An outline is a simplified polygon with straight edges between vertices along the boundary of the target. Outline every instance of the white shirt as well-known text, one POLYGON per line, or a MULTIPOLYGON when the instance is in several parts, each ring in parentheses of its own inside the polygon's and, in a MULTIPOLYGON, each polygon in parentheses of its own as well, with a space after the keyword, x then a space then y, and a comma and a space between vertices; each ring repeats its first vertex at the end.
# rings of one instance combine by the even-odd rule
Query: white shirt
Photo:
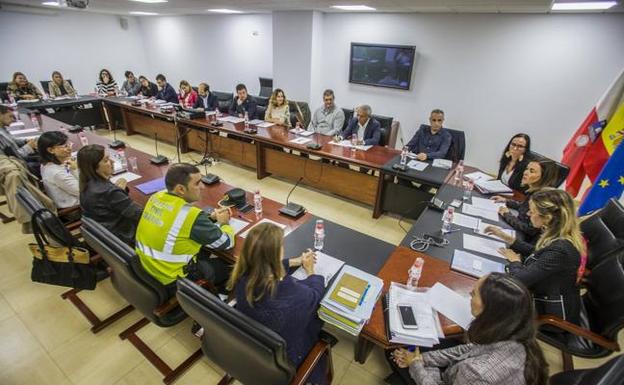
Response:
POLYGON ((359 141, 363 141, 364 139, 364 135, 367 124, 368 125, 370 118, 362 125, 362 123, 361 125, 358 119, 358 127, 357 136, 359 141))
POLYGON ((64 165, 49 163, 41 166, 41 174, 45 190, 47 194, 53 201, 58 208, 66 208, 79 205, 79 192, 78 171, 69 169, 64 165))
POLYGON ((507 172, 505 168, 501 174, 501 182, 506 185, 508 186, 509 184, 509 180, 514 171, 514 169, 510 170, 512 171, 507 172))

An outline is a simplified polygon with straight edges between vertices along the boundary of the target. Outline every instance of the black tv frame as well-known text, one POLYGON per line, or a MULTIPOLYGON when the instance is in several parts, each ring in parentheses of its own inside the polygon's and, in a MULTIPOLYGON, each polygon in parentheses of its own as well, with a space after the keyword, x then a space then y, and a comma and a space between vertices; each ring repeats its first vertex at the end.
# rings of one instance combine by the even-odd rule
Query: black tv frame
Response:
POLYGON ((416 47, 407 45, 381 44, 365 43, 351 42, 349 60, 349 83, 366 85, 378 87, 398 89, 408 91, 411 87, 411 79, 413 74, 413 70, 416 56, 416 47), (412 58, 412 62, 410 67, 408 83, 406 88, 400 86, 386 85, 352 80, 352 76, 353 52, 354 46, 380 47, 385 48, 412 49, 414 53, 412 58))

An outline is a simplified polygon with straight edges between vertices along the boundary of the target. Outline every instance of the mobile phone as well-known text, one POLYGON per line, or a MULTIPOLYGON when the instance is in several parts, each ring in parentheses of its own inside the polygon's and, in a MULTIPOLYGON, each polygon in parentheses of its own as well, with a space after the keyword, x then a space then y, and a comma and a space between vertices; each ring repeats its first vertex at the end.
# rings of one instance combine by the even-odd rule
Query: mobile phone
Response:
POLYGON ((413 309, 411 305, 402 304, 397 305, 399 312, 401 322, 404 328, 409 329, 418 329, 418 325, 416 319, 413 309))
POLYGON ((433 197, 429 203, 428 204, 429 207, 436 210, 441 211, 445 211, 447 206, 444 201, 440 200, 439 198, 433 197))

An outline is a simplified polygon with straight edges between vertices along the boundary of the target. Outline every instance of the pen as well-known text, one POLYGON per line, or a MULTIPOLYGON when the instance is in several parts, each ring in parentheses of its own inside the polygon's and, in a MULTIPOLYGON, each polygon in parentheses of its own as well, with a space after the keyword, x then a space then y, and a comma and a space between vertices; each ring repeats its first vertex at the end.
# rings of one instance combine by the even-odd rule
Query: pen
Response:
POLYGON ((361 306, 371 285, 369 284, 368 284, 365 289, 363 293, 361 298, 360 299, 358 306, 361 306))
POLYGON ((449 233, 456 232, 461 230, 461 228, 455 228, 457 229, 452 229, 446 232, 449 233))

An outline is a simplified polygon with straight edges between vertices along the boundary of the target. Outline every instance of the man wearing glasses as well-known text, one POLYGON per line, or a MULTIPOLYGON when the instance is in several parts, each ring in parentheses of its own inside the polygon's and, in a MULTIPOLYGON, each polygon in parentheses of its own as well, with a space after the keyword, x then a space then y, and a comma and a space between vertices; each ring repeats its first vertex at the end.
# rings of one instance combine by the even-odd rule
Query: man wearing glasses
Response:
POLYGON ((407 145, 409 151, 416 154, 416 159, 421 161, 444 158, 448 151, 452 140, 452 136, 447 130, 443 128, 444 116, 444 112, 439 109, 435 109, 431 112, 429 120, 431 125, 422 124, 416 133, 407 145))

